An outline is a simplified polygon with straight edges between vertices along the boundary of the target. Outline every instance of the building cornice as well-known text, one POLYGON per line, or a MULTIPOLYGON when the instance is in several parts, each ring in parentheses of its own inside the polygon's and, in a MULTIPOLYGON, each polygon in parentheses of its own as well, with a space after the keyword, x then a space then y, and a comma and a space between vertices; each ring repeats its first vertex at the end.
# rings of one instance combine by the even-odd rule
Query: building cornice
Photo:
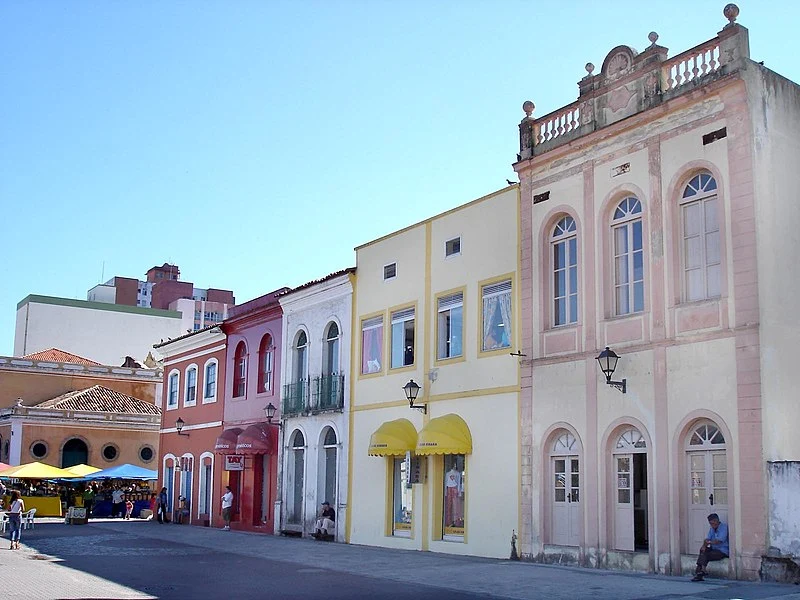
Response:
POLYGON ((17 311, 28 304, 42 304, 62 306, 77 308, 109 311, 136 314, 144 316, 181 319, 182 315, 180 312, 167 310, 116 304, 101 302, 47 296, 31 294, 26 297, 17 304, 17 311))
POLYGON ((94 377, 106 377, 116 379, 132 380, 140 382, 153 382, 160 383, 163 376, 163 369, 142 369, 110 366, 106 365, 87 365, 34 360, 14 357, 0 357, 0 371, 4 371, 73 376, 94 377))

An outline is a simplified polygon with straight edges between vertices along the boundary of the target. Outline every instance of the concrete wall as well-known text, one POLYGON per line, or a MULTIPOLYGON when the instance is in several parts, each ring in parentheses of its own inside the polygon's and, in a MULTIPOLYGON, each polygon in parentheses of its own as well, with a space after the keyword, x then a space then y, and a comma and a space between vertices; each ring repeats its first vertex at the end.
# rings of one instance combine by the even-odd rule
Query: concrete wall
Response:
POLYGON ((55 347, 93 360, 102 364, 121 365, 127 355, 142 361, 152 349, 153 344, 182 335, 180 314, 174 312, 58 298, 29 296, 18 305, 14 347, 14 355, 21 356, 55 347))

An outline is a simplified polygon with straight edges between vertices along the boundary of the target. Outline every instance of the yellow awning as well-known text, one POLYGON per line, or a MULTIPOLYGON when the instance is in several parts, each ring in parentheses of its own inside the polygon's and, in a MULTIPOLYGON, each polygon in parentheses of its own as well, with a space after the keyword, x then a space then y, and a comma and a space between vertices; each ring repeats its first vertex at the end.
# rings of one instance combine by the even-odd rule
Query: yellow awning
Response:
POLYGON ((101 469, 90 465, 84 464, 78 464, 80 465, 75 465, 66 469, 78 477, 83 477, 87 475, 92 474, 101 470, 101 469))
POLYGON ((470 454, 472 450, 472 438, 469 428, 464 420, 456 414, 449 414, 431 420, 419 433, 417 441, 416 455, 447 454, 470 454))
POLYGON ((407 419, 403 418, 383 423, 371 436, 369 446, 368 455, 373 456, 391 456, 404 455, 408 452, 413 452, 417 444, 417 431, 413 424, 407 419))
POLYGON ((69 471, 38 462, 33 462, 27 464, 11 467, 0 472, 0 477, 23 479, 49 479, 72 478, 77 477, 69 471))

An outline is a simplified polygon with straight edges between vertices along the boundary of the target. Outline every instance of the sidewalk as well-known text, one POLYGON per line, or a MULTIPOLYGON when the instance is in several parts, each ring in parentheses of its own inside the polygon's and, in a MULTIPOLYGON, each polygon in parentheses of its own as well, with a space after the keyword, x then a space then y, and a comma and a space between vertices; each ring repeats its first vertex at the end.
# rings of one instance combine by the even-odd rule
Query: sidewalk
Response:
POLYGON ((699 584, 683 578, 602 570, 584 569, 490 559, 319 542, 310 540, 188 526, 166 525, 133 521, 92 523, 89 527, 108 533, 116 532, 204 549, 212 548, 225 553, 305 566, 316 566, 328 570, 401 583, 414 583, 454 591, 483 594, 510 599, 528 600, 532 597, 567 600, 609 598, 623 599, 712 597, 717 598, 744 598, 800 600, 800 590, 797 586, 711 579, 699 584))

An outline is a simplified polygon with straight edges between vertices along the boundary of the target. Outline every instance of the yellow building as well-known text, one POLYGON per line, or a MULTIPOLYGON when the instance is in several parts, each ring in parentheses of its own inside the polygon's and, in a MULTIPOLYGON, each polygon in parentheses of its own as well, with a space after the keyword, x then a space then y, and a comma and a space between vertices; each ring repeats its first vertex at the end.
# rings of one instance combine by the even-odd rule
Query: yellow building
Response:
POLYGON ((354 332, 350 424, 350 484, 347 539, 353 543, 399 548, 502 557, 509 556, 512 532, 519 529, 520 475, 518 412, 518 357, 510 354, 519 349, 518 283, 518 188, 512 186, 357 248, 357 271, 353 323, 354 332), (424 409, 410 410, 405 388, 419 386, 415 405, 424 409))

